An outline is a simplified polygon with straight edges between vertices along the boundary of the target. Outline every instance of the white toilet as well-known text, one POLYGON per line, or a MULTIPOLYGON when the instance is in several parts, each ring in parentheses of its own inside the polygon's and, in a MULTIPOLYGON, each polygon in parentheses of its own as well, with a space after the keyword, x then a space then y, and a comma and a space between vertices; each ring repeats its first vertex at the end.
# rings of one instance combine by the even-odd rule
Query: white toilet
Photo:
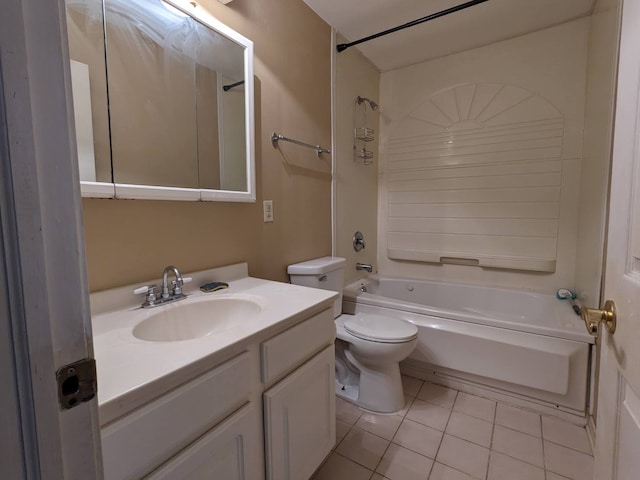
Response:
POLYGON ((334 304, 334 314, 337 332, 336 349, 336 392, 338 396, 369 410, 384 413, 391 413, 403 409, 405 401, 398 363, 411 354, 417 343, 417 327, 410 323, 396 318, 370 314, 342 315, 342 293, 346 260, 339 257, 324 257, 288 266, 288 273, 293 284, 335 291, 339 293, 339 297, 334 304))

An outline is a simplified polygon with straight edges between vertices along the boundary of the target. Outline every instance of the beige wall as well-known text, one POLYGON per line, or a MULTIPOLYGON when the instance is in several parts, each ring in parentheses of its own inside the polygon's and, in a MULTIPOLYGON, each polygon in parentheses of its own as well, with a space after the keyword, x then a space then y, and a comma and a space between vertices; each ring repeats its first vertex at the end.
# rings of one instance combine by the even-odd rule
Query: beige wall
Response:
MULTIPOLYGON (((589 23, 589 18, 576 21, 480 48, 404 68, 383 73, 381 79, 381 169, 379 197, 379 249, 378 262, 381 273, 400 276, 538 290, 551 293, 560 287, 574 288, 575 257, 580 180, 589 23), (499 84, 526 90, 538 97, 545 99, 562 114, 564 130, 560 156, 561 168, 561 193, 559 208, 556 254, 557 261, 555 273, 533 273, 517 270, 501 270, 467 266, 391 260, 387 256, 387 222, 388 190, 385 169, 388 149, 387 142, 395 127, 419 106, 438 93, 462 85, 476 85, 499 84)), ((516 107, 507 113, 518 111, 516 107)))
POLYGON ((286 265, 331 253, 331 159, 326 155, 318 160, 313 151, 285 143, 276 151, 271 145, 270 136, 273 131, 314 144, 331 145, 330 52, 330 28, 300 0, 281 0, 277 2, 264 2, 260 0, 236 0, 225 6, 214 0, 204 0, 198 3, 214 16, 253 41, 255 46, 256 146, 257 200, 256 204, 83 199, 88 274, 91 292, 158 277, 166 265, 173 264, 185 272, 247 260, 251 275, 286 281, 286 265), (275 223, 262 223, 262 199, 273 199, 275 223))
MULTIPOLYGON (((379 86, 380 72, 354 47, 336 55, 336 70, 335 85, 336 103, 335 107, 336 125, 336 168, 335 172, 336 190, 336 255, 347 259, 345 278, 346 283, 350 283, 367 274, 354 269, 356 262, 376 264, 377 250, 377 183, 378 161, 379 110, 374 112, 366 105, 367 126, 375 130, 376 140, 367 143, 366 148, 374 152, 373 165, 366 165, 354 160, 354 127, 361 127, 364 104, 354 108, 357 96, 367 97, 379 103, 379 86), (366 244, 365 249, 355 253, 352 244, 352 238, 357 229, 363 233, 366 244)), ((341 43, 345 40, 338 35, 337 43, 341 43)))
POLYGON ((575 288, 580 300, 587 306, 599 305, 602 268, 602 254, 604 250, 607 192, 611 151, 617 58, 621 0, 597 0, 591 20, 585 113, 585 131, 583 147, 583 155, 577 249, 576 276, 575 288))

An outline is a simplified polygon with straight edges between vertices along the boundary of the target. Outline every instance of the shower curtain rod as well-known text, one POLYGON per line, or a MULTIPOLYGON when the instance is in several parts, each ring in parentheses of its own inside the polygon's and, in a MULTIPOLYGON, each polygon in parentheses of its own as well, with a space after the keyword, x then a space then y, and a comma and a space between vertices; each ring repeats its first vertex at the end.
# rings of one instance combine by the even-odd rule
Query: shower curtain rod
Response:
POLYGON ((396 27, 368 36, 352 42, 339 44, 336 47, 338 52, 341 52, 352 46, 360 44, 388 34, 432 20, 467 8, 488 1, 486 0, 471 0, 471 1, 458 5, 449 8, 429 15, 396 27))
POLYGON ((227 85, 225 85, 222 87, 225 92, 237 86, 241 85, 245 83, 244 80, 242 80, 235 83, 227 85))

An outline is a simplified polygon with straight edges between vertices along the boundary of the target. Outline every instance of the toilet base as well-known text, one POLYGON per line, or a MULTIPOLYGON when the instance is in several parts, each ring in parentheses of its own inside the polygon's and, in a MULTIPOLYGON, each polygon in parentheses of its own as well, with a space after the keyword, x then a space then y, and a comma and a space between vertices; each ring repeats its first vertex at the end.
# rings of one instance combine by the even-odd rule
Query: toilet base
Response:
POLYGON ((361 370, 358 385, 346 385, 341 383, 336 380, 336 396, 352 403, 362 408, 373 412, 389 414, 398 412, 403 409, 405 405, 405 400, 398 363, 388 367, 374 371, 368 370, 361 370))
POLYGON ((336 397, 340 398, 349 402, 357 405, 357 401, 359 392, 358 386, 349 385, 345 385, 341 384, 336 380, 335 385, 336 397))

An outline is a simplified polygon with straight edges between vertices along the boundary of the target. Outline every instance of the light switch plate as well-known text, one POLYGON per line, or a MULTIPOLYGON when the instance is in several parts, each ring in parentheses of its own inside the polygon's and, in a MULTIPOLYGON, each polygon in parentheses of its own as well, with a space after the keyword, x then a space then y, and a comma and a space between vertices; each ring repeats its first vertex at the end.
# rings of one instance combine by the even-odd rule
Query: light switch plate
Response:
POLYGON ((274 221, 274 217, 273 202, 272 200, 264 200, 263 203, 263 218, 264 222, 272 222, 274 221))

